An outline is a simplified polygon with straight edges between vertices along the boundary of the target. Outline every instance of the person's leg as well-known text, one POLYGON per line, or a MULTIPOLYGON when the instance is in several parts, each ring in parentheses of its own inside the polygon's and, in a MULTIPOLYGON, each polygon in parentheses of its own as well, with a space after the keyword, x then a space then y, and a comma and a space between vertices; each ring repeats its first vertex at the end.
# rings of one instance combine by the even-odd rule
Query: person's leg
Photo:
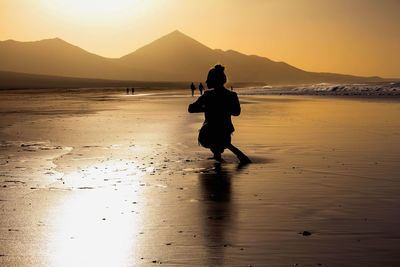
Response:
POLYGON ((211 147, 211 150, 213 154, 213 155, 212 159, 216 159, 214 160, 221 162, 223 161, 221 154, 222 156, 223 150, 223 149, 217 147, 213 147, 212 149, 211 147))
POLYGON ((238 148, 231 144, 230 143, 227 147, 230 151, 236 155, 240 162, 241 163, 251 163, 251 160, 241 151, 238 148))

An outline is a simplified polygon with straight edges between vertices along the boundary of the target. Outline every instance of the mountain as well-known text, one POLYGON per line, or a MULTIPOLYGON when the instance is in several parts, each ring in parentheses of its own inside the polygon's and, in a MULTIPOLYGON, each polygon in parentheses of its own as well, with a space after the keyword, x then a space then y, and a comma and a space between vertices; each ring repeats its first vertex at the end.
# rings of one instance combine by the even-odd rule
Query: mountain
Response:
POLYGON ((4 71, 0 71, 0 89, 55 89, 62 88, 66 89, 77 88, 97 88, 120 87, 152 88, 187 88, 187 82, 153 82, 139 81, 115 80, 68 77, 25 73, 4 71))
POLYGON ((76 46, 70 44, 58 38, 30 42, 21 42, 10 40, 0 42, 0 70, 15 72, 72 77, 87 78, 114 79, 123 79, 130 80, 135 79, 139 80, 143 77, 151 76, 153 73, 147 73, 138 69, 133 66, 126 66, 117 59, 112 59, 99 56, 88 52, 76 46))
POLYGON ((112 70, 113 63, 111 59, 107 59, 88 52, 78 47, 72 45, 60 39, 56 38, 32 42, 19 42, 11 40, 5 41, 0 43, 0 69, 10 71, 67 76, 84 77, 93 77, 94 73, 99 72, 100 76, 112 70))
POLYGON ((28 89, 37 88, 43 89, 52 88, 71 88, 94 87, 106 87, 120 85, 117 81, 105 80, 98 79, 76 78, 58 76, 44 75, 24 73, 4 71, 0 71, 0 89, 21 89, 30 88, 28 89))
POLYGON ((235 82, 263 82, 271 84, 289 84, 331 82, 356 82, 379 81, 380 77, 361 77, 340 74, 307 72, 283 62, 276 62, 263 57, 252 55, 246 55, 232 50, 224 51, 217 49, 212 49, 178 31, 174 31, 129 54, 117 59, 106 58, 88 52, 76 46, 70 44, 58 38, 31 42, 20 42, 9 40, 0 42, 0 70, 7 71, 49 75, 89 78, 123 80, 160 81, 205 81, 208 69, 218 62, 226 66, 226 71, 230 81, 235 82))
POLYGON ((160 70, 166 70, 168 76, 162 78, 169 80, 184 80, 189 81, 193 80, 197 81, 204 80, 207 74, 208 69, 218 62, 218 53, 197 41, 185 35, 178 31, 175 31, 121 58, 121 60, 126 65, 131 65, 140 66, 144 69, 153 71, 160 70))

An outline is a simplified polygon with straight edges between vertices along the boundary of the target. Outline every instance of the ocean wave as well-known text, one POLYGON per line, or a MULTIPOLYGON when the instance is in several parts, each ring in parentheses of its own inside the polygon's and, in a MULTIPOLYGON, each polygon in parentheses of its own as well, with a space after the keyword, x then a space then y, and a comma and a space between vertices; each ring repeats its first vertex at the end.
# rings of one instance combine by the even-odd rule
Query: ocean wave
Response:
POLYGON ((400 82, 388 82, 386 83, 356 84, 338 84, 322 83, 309 85, 291 86, 272 86, 268 85, 264 86, 238 88, 234 90, 242 95, 282 95, 280 94, 289 95, 327 95, 360 96, 400 96, 400 82))

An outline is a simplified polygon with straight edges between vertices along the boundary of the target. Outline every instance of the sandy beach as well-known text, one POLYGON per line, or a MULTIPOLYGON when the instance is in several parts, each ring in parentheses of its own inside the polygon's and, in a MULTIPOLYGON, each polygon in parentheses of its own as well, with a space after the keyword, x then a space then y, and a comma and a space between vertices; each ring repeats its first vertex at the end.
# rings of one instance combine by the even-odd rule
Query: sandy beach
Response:
POLYGON ((137 91, 136 95, 126 95, 124 90, 61 90, 21 90, 0 92, 0 206, 1 266, 152 266, 161 264, 168 266, 400 266, 399 246, 400 242, 400 100, 365 98, 344 98, 309 96, 241 96, 242 115, 233 119, 236 130, 232 142, 248 154, 255 163, 241 167, 230 152, 224 152, 225 163, 219 164, 207 159, 212 154, 197 144, 197 134, 203 120, 202 114, 187 114, 187 106, 195 100, 187 90, 153 91, 137 91))

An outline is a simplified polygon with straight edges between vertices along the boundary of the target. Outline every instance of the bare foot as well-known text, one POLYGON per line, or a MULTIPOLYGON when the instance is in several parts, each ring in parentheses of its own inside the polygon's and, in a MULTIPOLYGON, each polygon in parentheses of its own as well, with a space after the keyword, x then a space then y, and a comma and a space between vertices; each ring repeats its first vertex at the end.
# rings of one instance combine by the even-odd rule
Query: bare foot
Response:
POLYGON ((219 162, 225 162, 225 161, 221 156, 217 157, 214 156, 212 157, 207 158, 210 160, 215 160, 219 162))

